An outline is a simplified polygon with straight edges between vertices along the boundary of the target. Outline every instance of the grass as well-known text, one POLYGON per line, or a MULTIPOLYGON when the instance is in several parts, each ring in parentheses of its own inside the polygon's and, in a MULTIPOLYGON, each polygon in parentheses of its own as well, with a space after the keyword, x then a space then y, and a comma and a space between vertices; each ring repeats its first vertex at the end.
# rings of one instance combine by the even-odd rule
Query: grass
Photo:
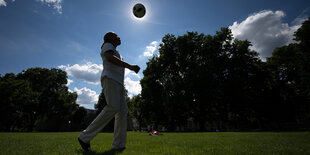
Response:
POLYGON ((92 152, 84 152, 80 147, 77 140, 79 133, 77 132, 63 132, 59 133, 0 133, 0 154, 6 155, 23 154, 31 154, 35 155, 40 154, 63 154, 67 155, 76 154, 102 155, 109 154, 131 154, 135 155, 154 154, 165 154, 169 155, 178 154, 194 155, 201 154, 310 154, 310 132, 215 132, 193 133, 165 133, 161 136, 149 136, 148 133, 132 132, 128 132, 127 141, 127 147, 125 150, 115 152, 110 150, 113 136, 113 133, 99 133, 91 142, 92 152))

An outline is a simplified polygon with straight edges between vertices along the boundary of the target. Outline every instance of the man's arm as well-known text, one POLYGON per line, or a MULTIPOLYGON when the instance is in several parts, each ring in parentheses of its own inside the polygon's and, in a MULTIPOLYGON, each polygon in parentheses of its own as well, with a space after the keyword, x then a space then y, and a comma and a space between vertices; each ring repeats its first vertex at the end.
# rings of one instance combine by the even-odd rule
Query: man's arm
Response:
POLYGON ((117 57, 113 55, 114 51, 110 51, 112 50, 105 52, 104 55, 107 60, 111 63, 118 66, 122 67, 127 68, 137 73, 139 72, 140 68, 138 65, 131 65, 126 62, 123 61, 117 57))

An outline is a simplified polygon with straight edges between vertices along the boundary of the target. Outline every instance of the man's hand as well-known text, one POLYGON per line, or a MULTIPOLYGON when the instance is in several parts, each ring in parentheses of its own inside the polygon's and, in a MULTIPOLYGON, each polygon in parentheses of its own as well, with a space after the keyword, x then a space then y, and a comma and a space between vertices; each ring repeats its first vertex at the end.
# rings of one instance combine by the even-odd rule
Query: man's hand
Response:
POLYGON ((135 72, 136 73, 138 73, 140 69, 141 68, 137 65, 130 65, 129 69, 135 72))

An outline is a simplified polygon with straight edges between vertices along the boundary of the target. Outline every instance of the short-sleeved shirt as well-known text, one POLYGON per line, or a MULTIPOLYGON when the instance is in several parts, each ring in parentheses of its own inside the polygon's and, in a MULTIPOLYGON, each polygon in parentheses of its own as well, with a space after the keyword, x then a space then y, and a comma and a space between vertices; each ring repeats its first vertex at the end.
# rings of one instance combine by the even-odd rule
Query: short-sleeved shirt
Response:
POLYGON ((101 55, 103 63, 103 70, 101 76, 101 78, 107 77, 112 79, 116 81, 122 85, 123 85, 124 81, 124 74, 125 68, 123 67, 118 66, 111 63, 105 58, 104 53, 108 51, 112 51, 114 52, 113 55, 122 60, 123 60, 122 57, 116 49, 112 44, 107 42, 106 44, 105 42, 101 49, 101 55))

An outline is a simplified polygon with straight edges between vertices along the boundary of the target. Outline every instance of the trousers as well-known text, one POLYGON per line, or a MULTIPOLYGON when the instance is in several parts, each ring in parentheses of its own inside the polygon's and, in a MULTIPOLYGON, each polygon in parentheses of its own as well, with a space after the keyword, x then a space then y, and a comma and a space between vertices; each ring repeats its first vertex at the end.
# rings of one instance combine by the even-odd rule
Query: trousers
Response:
POLYGON ((101 79, 101 83, 107 104, 100 113, 85 130, 83 130, 79 137, 83 142, 88 143, 113 119, 114 116, 115 118, 114 129, 114 135, 112 144, 112 148, 125 148, 126 144, 127 130, 127 115, 128 109, 127 104, 125 100, 125 91, 124 86, 114 80, 110 78, 105 77, 101 79))

